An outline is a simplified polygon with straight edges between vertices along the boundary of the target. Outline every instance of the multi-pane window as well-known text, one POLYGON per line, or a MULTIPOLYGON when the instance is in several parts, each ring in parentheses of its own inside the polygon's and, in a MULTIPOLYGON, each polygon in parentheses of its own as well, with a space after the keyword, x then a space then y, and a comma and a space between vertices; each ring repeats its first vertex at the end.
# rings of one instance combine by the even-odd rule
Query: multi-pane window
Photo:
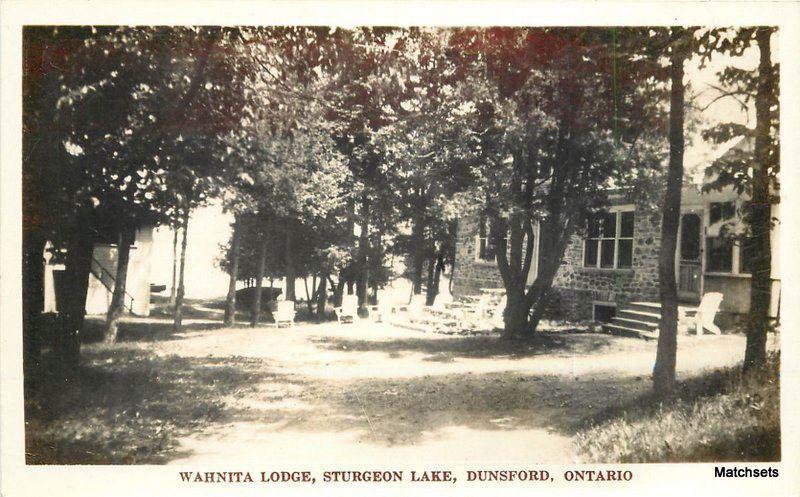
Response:
POLYGON ((740 247, 740 273, 745 274, 752 274, 753 266, 754 266, 757 253, 755 241, 752 237, 747 237, 742 243, 740 247))
POLYGON ((734 202, 712 202, 709 206, 709 222, 711 227, 716 227, 716 236, 706 236, 706 271, 710 272, 729 273, 733 272, 734 254, 734 240, 726 236, 721 226, 735 218, 736 210, 734 202))
POLYGON ((584 266, 614 269, 632 268, 632 263, 634 228, 634 211, 615 211, 613 212, 601 212, 590 217, 588 221, 587 234, 584 246, 584 266))

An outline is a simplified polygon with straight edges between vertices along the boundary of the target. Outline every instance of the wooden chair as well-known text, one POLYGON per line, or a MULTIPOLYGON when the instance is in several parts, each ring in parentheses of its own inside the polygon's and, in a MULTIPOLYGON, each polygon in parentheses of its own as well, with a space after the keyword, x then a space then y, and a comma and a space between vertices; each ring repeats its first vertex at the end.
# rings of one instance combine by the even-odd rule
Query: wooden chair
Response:
POLYGON ((459 327, 464 317, 463 309, 457 308, 452 308, 453 298, 450 294, 446 295, 440 293, 436 296, 432 305, 423 307, 425 312, 431 315, 442 318, 442 317, 454 320, 459 327))
POLYGON ((358 299, 357 295, 343 295, 342 300, 342 305, 333 308, 339 324, 346 323, 352 323, 358 320, 358 299))
POLYGON ((503 295, 499 302, 495 306, 491 311, 491 315, 489 319, 489 324, 495 328, 502 328, 505 326, 504 319, 504 314, 507 303, 507 296, 503 295))
POLYGON ((386 292, 380 291, 377 296, 377 304, 368 306, 369 318, 376 322, 386 322, 390 321, 393 314, 398 311, 398 309, 406 306, 393 303, 385 293, 386 292))
POLYGON ((295 302, 290 300, 277 301, 276 309, 273 314, 274 323, 277 329, 282 324, 288 324, 289 326, 293 326, 293 322, 295 315, 295 302))
POLYGON ((492 296, 487 293, 483 293, 474 304, 463 307, 464 320, 470 328, 477 328, 484 322, 489 315, 491 308, 491 304, 492 296))
POLYGON ((698 307, 694 309, 687 309, 683 311, 683 318, 692 321, 697 335, 704 335, 704 330, 708 330, 713 334, 721 335, 721 329, 714 323, 714 319, 718 311, 723 299, 723 294, 718 292, 712 292, 704 294, 698 307))
POLYGON ((410 302, 406 308, 407 315, 412 319, 421 318, 424 312, 426 300, 426 296, 423 294, 412 295, 410 302))

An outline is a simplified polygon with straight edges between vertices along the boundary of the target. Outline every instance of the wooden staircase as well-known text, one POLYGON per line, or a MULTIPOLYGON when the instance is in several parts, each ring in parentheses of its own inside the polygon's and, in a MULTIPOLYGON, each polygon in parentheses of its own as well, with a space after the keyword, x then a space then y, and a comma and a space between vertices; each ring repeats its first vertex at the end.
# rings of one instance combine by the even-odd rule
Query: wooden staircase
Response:
POLYGON ((649 338, 657 338, 659 322, 661 315, 661 308, 660 303, 654 302, 632 302, 627 305, 620 308, 610 322, 604 323, 602 325, 603 330, 609 333, 617 335, 634 336, 649 338))

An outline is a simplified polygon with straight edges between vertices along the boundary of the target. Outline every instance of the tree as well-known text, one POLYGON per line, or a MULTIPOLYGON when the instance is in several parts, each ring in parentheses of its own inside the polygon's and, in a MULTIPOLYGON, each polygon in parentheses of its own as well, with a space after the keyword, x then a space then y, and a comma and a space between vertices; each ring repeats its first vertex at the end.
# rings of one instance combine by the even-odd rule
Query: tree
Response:
POLYGON ((414 28, 396 35, 399 40, 394 49, 400 53, 397 69, 404 90, 395 109, 390 110, 397 118, 379 132, 376 142, 383 150, 384 161, 390 166, 392 190, 399 208, 398 218, 410 224, 410 233, 400 233, 396 238, 394 251, 408 256, 409 264, 408 274, 414 295, 421 293, 423 285, 423 271, 426 261, 430 267, 427 301, 432 304, 438 291, 438 282, 444 265, 452 263, 452 249, 455 235, 453 222, 463 206, 456 195, 467 190, 476 178, 470 167, 471 152, 462 139, 470 131, 465 121, 457 115, 462 102, 455 88, 458 78, 448 50, 449 34, 447 30, 414 28))
POLYGON ((756 72, 730 65, 718 75, 720 79, 719 96, 712 103, 721 98, 735 98, 746 113, 750 102, 754 103, 756 120, 754 130, 738 123, 722 123, 705 131, 704 137, 718 143, 726 142, 738 136, 754 141, 753 150, 738 150, 713 164, 710 171, 716 177, 707 189, 735 188, 736 192, 749 194, 749 199, 743 206, 746 228, 737 241, 748 250, 751 268, 750 310, 748 315, 744 370, 749 371, 763 366, 766 360, 766 336, 771 327, 770 310, 772 291, 771 231, 773 227, 772 206, 779 201, 779 115, 778 82, 779 66, 771 61, 771 36, 776 30, 770 26, 729 30, 710 30, 704 34, 704 40, 711 48, 704 56, 709 59, 715 52, 738 56, 752 48, 758 49, 759 61, 756 72))
POLYGON ((628 53, 615 51, 616 30, 592 29, 495 29, 458 31, 450 43, 460 55, 466 83, 462 88, 466 118, 472 120, 472 131, 468 137, 481 166, 474 196, 482 204, 478 211, 487 217, 490 238, 496 249, 498 266, 508 298, 504 317, 506 337, 534 333, 547 305, 549 292, 566 247, 574 233, 580 233, 588 214, 602 206, 610 187, 632 171, 654 163, 646 153, 647 139, 653 135, 653 115, 659 114, 659 95, 650 76, 651 64, 628 53), (536 244, 541 255, 533 284, 527 284, 536 244))
POLYGON ((693 30, 685 30, 681 28, 673 28, 669 34, 670 94, 669 133, 669 164, 664 198, 659 257, 659 289, 661 308, 656 360, 653 373, 654 389, 657 394, 664 396, 671 395, 675 384, 675 374, 677 345, 678 299, 675 260, 680 219, 681 191, 683 183, 684 129, 684 64, 690 52, 689 45, 692 40, 693 30))
MULTIPOLYGON (((102 219, 115 211, 123 213, 116 228, 127 237, 139 223, 138 212, 167 211, 164 191, 176 192, 179 206, 189 205, 188 198, 203 196, 194 183, 173 189, 173 178, 195 180, 203 175, 185 174, 186 163, 210 164, 208 152, 216 152, 217 135, 237 118, 237 78, 231 68, 236 59, 227 56, 229 30, 219 29, 183 28, 86 28, 35 28, 27 31, 26 89, 27 95, 25 142, 30 152, 25 162, 27 199, 26 214, 47 213, 38 225, 30 225, 27 249, 32 268, 39 265, 44 243, 51 239, 56 251, 66 250, 65 287, 59 299, 59 331, 53 353, 61 373, 67 377, 78 365, 86 296, 94 243, 102 219)), ((109 313, 110 330, 114 332, 119 306, 109 313)), ((29 308, 32 317, 39 304, 32 302, 29 308)), ((123 294, 124 281, 119 281, 117 295, 123 294)), ((38 285, 33 279, 41 270, 34 270, 29 284, 38 285)))

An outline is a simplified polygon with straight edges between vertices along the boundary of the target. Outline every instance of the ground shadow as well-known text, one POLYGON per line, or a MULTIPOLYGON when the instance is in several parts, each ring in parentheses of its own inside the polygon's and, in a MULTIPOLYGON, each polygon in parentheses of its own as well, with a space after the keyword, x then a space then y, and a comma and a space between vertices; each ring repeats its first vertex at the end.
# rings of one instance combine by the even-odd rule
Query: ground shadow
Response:
POLYGON ((313 432, 362 431, 361 441, 387 446, 415 444, 433 432, 453 426, 466 427, 477 430, 512 430, 539 429, 570 436, 584 426, 587 413, 629 401, 650 387, 649 382, 643 377, 619 377, 606 375, 580 379, 562 376, 531 376, 520 373, 498 372, 499 373, 439 375, 399 379, 370 379, 304 382, 304 389, 295 395, 298 404, 304 406, 313 405, 313 409, 304 408, 300 411, 261 409, 242 414, 252 420, 282 418, 287 421, 280 429, 313 432))
MULTIPOLYGON (((119 324, 117 340, 121 342, 134 342, 138 341, 147 342, 184 339, 193 332, 197 332, 222 329, 226 327, 222 322, 206 321, 189 321, 182 324, 180 332, 173 332, 173 320, 159 319, 150 319, 124 318, 119 324)), ((105 329, 105 320, 101 318, 86 318, 81 335, 81 340, 85 345, 103 341, 105 329)))
POLYGON ((230 409, 222 399, 231 394, 248 395, 253 386, 263 381, 281 381, 277 375, 266 372, 260 360, 243 358, 185 358, 173 356, 162 357, 138 348, 123 346, 109 347, 98 345, 83 350, 83 363, 72 382, 60 382, 48 377, 36 382, 38 390, 26 392, 25 406, 26 428, 26 459, 29 464, 130 464, 163 463, 179 454, 178 437, 207 429, 210 424, 224 422, 236 415, 236 409, 230 409))
POLYGON ((522 359, 528 357, 543 355, 573 355, 596 354, 624 341, 639 340, 597 333, 577 333, 569 331, 550 331, 539 333, 530 338, 513 340, 492 336, 471 336, 442 338, 398 338, 387 340, 371 340, 334 337, 314 337, 310 339, 319 347, 350 352, 385 352, 394 356, 407 352, 427 353, 432 356, 427 360, 438 360, 445 361, 457 358, 503 358, 522 359))

